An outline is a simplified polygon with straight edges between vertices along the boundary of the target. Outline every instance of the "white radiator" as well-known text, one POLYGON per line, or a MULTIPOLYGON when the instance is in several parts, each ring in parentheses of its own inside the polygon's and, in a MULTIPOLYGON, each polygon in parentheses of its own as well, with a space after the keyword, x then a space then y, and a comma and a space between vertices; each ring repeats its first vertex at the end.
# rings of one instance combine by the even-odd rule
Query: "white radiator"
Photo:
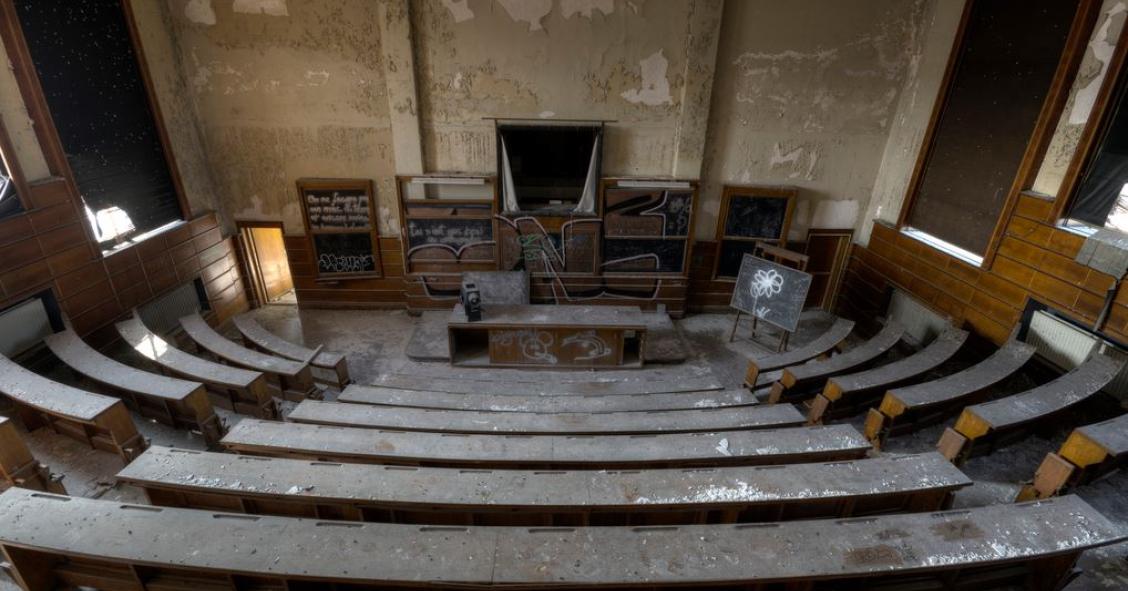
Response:
POLYGON ((931 342, 949 324, 946 319, 920 303, 911 296, 899 289, 894 288, 888 310, 888 316, 890 320, 900 323, 906 330, 906 341, 917 347, 923 346, 931 342))
POLYGON ((142 320, 147 327, 158 334, 166 334, 179 327, 179 318, 189 315, 202 309, 199 293, 194 282, 190 281, 174 289, 170 292, 139 308, 138 312, 142 320))
MULTIPOLYGON (((1115 358, 1124 359, 1127 355, 1098 337, 1044 311, 1038 311, 1033 314, 1025 341, 1036 347, 1038 356, 1064 372, 1074 368, 1086 359, 1091 352, 1097 351, 1115 358)), ((1128 399, 1128 365, 1104 390, 1123 400, 1128 399)))
POLYGON ((0 353, 10 358, 14 357, 26 351, 39 344, 45 336, 49 335, 53 332, 48 314, 42 300, 38 298, 34 298, 9 309, 0 314, 0 353))

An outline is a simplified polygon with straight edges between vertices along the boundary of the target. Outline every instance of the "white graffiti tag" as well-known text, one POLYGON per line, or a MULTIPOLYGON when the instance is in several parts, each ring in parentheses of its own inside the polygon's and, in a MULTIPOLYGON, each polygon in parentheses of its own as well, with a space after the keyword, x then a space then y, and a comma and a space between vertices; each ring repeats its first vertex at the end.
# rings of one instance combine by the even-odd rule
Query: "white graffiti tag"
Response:
POLYGON ((491 333, 491 343, 502 346, 509 346, 513 344, 515 339, 522 356, 529 360, 541 362, 547 364, 558 364, 558 359, 550 350, 555 340, 554 336, 551 332, 532 330, 510 330, 491 333))
POLYGON ((345 255, 321 254, 318 259, 318 266, 321 271, 329 273, 345 273, 371 271, 375 268, 373 255, 345 255))
POLYGON ((604 340, 595 335, 595 331, 584 331, 568 336, 561 341, 561 347, 574 344, 578 346, 584 353, 573 358, 578 361, 592 360, 611 355, 613 351, 604 340))

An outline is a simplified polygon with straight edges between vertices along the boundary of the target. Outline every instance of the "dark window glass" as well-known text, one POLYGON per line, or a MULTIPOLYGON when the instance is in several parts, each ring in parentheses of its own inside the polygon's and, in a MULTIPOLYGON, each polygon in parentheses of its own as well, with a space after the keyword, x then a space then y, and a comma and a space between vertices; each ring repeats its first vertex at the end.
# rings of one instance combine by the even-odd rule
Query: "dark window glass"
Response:
POLYGON ((178 200, 132 44, 132 40, 120 0, 15 0, 20 22, 53 119, 79 189, 92 218, 93 229, 104 246, 182 218, 178 200))
POLYGON ((919 188, 907 220, 908 225, 976 254, 984 255, 1028 144, 1060 60, 1077 7, 1077 2, 1062 0, 975 0, 970 12, 957 63, 937 124, 919 188))
POLYGON ((1117 88, 1106 112, 1104 127, 1098 143, 1099 148, 1091 158, 1080 182, 1068 216, 1072 220, 1081 221, 1091 225, 1108 227, 1128 233, 1128 141, 1128 109, 1124 108, 1125 89, 1128 85, 1125 75, 1122 71, 1118 78, 1117 88))

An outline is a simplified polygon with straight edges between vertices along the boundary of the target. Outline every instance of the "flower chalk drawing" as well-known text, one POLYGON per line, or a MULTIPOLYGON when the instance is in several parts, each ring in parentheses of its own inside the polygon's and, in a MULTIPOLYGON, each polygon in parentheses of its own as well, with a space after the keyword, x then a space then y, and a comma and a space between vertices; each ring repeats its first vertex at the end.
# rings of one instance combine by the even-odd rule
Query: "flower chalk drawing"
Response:
POLYGON ((784 282, 783 277, 776 270, 772 269, 765 270, 761 269, 756 271, 751 284, 751 291, 753 296, 757 298, 766 296, 770 297, 780 293, 784 282))

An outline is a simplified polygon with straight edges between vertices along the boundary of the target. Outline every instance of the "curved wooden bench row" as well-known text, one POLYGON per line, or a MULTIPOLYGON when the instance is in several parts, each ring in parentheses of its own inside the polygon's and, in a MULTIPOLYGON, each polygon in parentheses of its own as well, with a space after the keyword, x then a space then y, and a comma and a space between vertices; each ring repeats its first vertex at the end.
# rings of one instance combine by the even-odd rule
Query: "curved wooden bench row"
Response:
POLYGON ((256 348, 265 352, 295 361, 304 362, 311 359, 310 365, 333 374, 333 380, 325 380, 315 372, 313 376, 315 380, 331 384, 340 389, 351 382, 345 354, 326 351, 316 351, 283 339, 265 329, 247 313, 233 317, 233 323, 242 336, 246 347, 256 348))
POLYGON ((1053 419, 1069 408, 1093 396, 1116 377, 1124 363, 1101 354, 1093 354, 1075 369, 1046 384, 1019 394, 965 408, 953 427, 946 428, 937 446, 941 453, 958 465, 975 453, 984 453, 1013 442, 1028 433, 1030 428, 1053 419))
POLYGON ((535 413, 604 413, 639 412, 746 406, 758 404, 756 397, 744 389, 717 391, 653 394, 593 395, 549 395, 527 396, 500 394, 457 394, 442 392, 409 390, 350 384, 337 397, 338 402, 386 406, 472 411, 535 413))
POLYGON ((334 589, 334 583, 350 590, 486 587, 528 589, 639 587, 658 589, 694 587, 778 589, 1005 589, 1057 590, 1070 580, 1074 564, 1083 550, 1123 541, 1126 533, 1075 495, 1025 504, 1005 504, 967 510, 763 524, 553 528, 428 526, 315 520, 133 505, 12 489, 0 496, 0 547, 9 560, 14 578, 26 591, 48 591, 58 586, 179 591, 209 589, 334 589))
POLYGON ((879 333, 867 341, 821 362, 811 362, 790 366, 784 369, 779 380, 772 384, 769 402, 774 403, 807 397, 811 390, 821 389, 830 377, 865 367, 872 364, 900 341, 905 329, 898 323, 888 322, 879 333))
POLYGON ((800 425, 805 421, 803 415, 791 405, 754 406, 699 410, 654 411, 639 413, 561 413, 551 414, 463 411, 363 405, 308 400, 300 403, 288 416, 289 421, 300 423, 411 431, 482 434, 562 435, 677 433, 775 428, 800 425))
POLYGON ((856 430, 849 425, 712 433, 644 435, 561 436, 474 435, 409 432, 313 425, 245 419, 230 430, 221 443, 229 450, 240 453, 278 457, 291 457, 330 461, 447 467, 485 467, 523 469, 588 469, 680 467, 734 465, 757 465, 856 459, 864 456, 870 447, 856 430))
POLYGON ((127 463, 142 452, 149 444, 139 433, 128 411, 121 400, 82 390, 51 380, 31 371, 0 355, 0 392, 15 402, 18 416, 28 430, 49 425, 54 431, 79 439, 95 448, 116 453, 127 463))
POLYGON ((180 318, 181 327, 193 342, 201 349, 230 364, 263 373, 284 399, 298 401, 308 398, 320 398, 320 393, 314 384, 308 360, 304 362, 298 362, 269 355, 241 346, 231 341, 216 331, 197 313, 180 318))
MULTIPOLYGON (((518 382, 425 377, 420 377, 395 373, 382 376, 371 385, 421 391, 434 391, 461 394, 473 394, 484 393, 526 396, 555 395, 609 395, 654 394, 722 390, 724 386, 713 376, 704 377, 694 376, 656 380, 628 380, 624 379, 579 381, 551 381, 542 379, 538 382, 518 382)), ((599 375, 594 372, 577 370, 569 372, 581 375, 599 375)))
POLYGON ((882 445, 888 436, 911 431, 940 421, 970 402, 977 402, 987 394, 990 388, 1002 382, 1022 369, 1034 355, 1035 349, 1033 345, 1012 340, 986 359, 975 365, 960 372, 929 382, 891 390, 886 393, 877 409, 871 409, 867 414, 865 426, 865 436, 877 445, 882 445))
POLYGON ((153 505, 288 516, 404 523, 458 523, 472 525, 618 525, 722 523, 860 516, 904 511, 935 511, 946 507, 953 492, 972 482, 938 453, 837 462, 770 466, 631 471, 562 471, 472 470, 348 464, 244 456, 154 447, 117 474, 118 481, 142 488, 153 505))
POLYGON ((67 494, 59 476, 53 475, 47 467, 36 460, 28 448, 11 420, 0 415, 0 490, 14 486, 60 494, 67 494))
POLYGON ((217 443, 225 431, 213 408, 205 387, 200 382, 191 382, 144 371, 123 364, 103 355, 88 345, 70 329, 46 337, 44 341, 55 356, 76 372, 121 394, 127 405, 143 415, 174 427, 182 427, 199 432, 209 446, 217 443))
POLYGON ((960 329, 949 328, 940 334, 928 345, 913 354, 893 362, 865 371, 829 378, 822 392, 813 400, 808 417, 810 424, 816 424, 822 421, 855 414, 870 404, 887 389, 919 380, 921 376, 933 370, 949 360, 957 353, 967 340, 968 332, 960 329))
POLYGON ((262 373, 228 366, 197 357, 176 348, 148 329, 137 316, 116 324, 117 331, 134 350, 168 373, 204 383, 214 395, 212 401, 224 408, 237 412, 267 419, 279 418, 280 414, 266 381, 266 377, 262 373))
POLYGON ((1102 422, 1077 428, 1069 436, 1057 453, 1050 452, 1038 469, 1032 483, 1024 487, 1017 497, 1019 501, 1050 497, 1060 494, 1066 489, 1089 482, 1098 477, 1122 466, 1128 461, 1128 413, 1102 422))
POLYGON ((852 331, 855 325, 854 321, 838 317, 827 331, 804 346, 785 352, 767 356, 763 358, 749 360, 746 371, 744 383, 746 387, 753 390, 770 384, 766 376, 760 375, 766 372, 776 370, 806 362, 812 359, 821 357, 833 350, 839 349, 852 331))

